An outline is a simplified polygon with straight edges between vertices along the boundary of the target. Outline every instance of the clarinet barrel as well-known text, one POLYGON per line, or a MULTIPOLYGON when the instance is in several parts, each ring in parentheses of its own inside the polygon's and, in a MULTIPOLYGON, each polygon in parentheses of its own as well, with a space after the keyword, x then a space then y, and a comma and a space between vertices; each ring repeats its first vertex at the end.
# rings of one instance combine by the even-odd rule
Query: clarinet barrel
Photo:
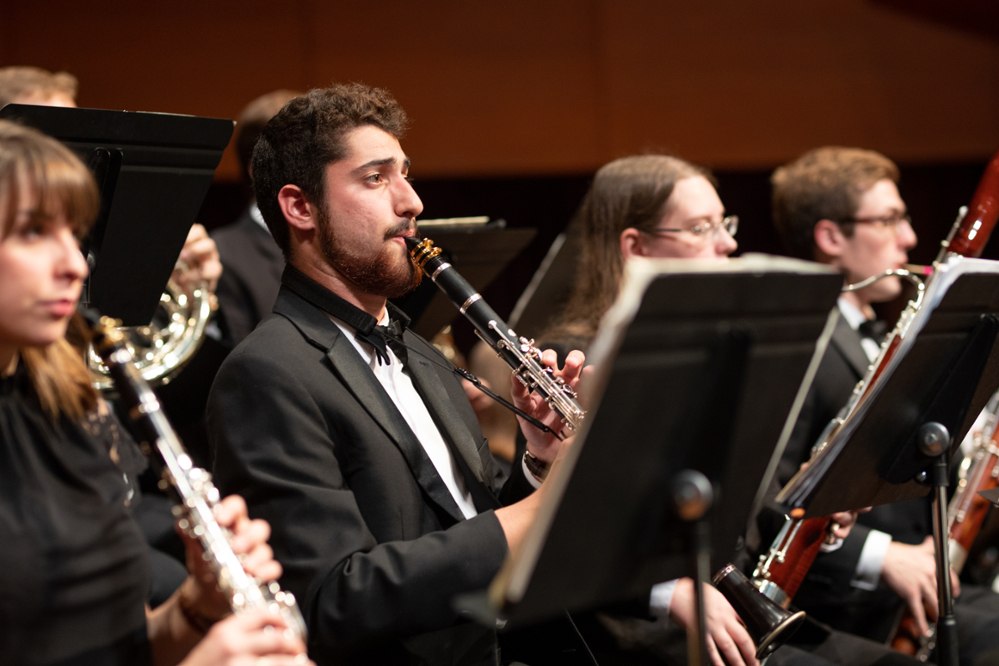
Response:
POLYGON ((475 328, 476 332, 512 369, 518 380, 529 389, 538 392, 553 411, 559 414, 564 425, 571 430, 578 431, 585 414, 573 389, 553 374, 552 369, 541 364, 541 352, 534 345, 534 341, 518 336, 495 312, 457 271, 441 257, 441 251, 431 240, 408 237, 405 240, 414 264, 441 289, 475 328))

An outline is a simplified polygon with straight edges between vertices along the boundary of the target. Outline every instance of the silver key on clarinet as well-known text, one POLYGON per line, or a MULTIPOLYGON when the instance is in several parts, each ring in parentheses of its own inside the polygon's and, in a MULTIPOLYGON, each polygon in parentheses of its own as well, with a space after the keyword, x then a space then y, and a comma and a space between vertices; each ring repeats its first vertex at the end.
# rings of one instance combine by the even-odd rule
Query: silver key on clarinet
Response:
POLYGON ((282 616, 291 631, 305 643, 307 639, 307 627, 292 593, 281 590, 277 582, 264 583, 249 575, 231 546, 232 533, 217 522, 214 516, 214 507, 219 501, 219 492, 214 486, 207 471, 195 466, 160 407, 157 397, 132 362, 132 355, 124 345, 122 333, 116 329, 118 322, 106 317, 98 317, 93 311, 83 311, 83 316, 91 331, 93 348, 102 358, 128 412, 147 443, 154 445, 163 463, 163 479, 172 489, 178 502, 173 511, 182 529, 201 543, 206 561, 211 564, 220 588, 226 595, 234 612, 239 613, 251 610, 267 610, 282 616))

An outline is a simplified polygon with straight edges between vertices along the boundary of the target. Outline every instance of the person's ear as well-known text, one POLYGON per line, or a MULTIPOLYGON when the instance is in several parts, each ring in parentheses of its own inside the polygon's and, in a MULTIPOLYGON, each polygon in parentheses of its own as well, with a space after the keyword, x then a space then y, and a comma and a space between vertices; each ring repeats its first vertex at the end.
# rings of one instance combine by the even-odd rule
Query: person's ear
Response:
POLYGON ((622 232, 619 238, 621 255, 625 261, 636 256, 642 257, 646 256, 645 250, 641 233, 638 229, 629 227, 622 232))
POLYGON ((821 257, 836 258, 842 255, 848 239, 838 224, 828 219, 824 219, 817 222, 813 230, 813 239, 817 253, 821 257))
POLYGON ((316 229, 316 210, 308 201, 303 191, 297 185, 287 184, 282 187, 278 193, 278 203, 287 222, 292 226, 303 231, 316 229))

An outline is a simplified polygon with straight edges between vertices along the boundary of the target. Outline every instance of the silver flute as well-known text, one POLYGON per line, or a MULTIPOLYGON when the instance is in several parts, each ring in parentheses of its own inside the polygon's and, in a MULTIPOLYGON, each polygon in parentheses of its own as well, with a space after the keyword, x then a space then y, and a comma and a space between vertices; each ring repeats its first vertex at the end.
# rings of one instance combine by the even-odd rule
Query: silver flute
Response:
POLYGON ((446 294, 459 310, 474 326, 478 336, 495 350, 500 357, 513 369, 514 376, 531 391, 537 391, 553 411, 558 414, 566 428, 578 432, 586 412, 579 403, 575 391, 560 378, 555 376, 552 369, 541 364, 541 353, 533 341, 517 335, 492 309, 466 280, 447 262, 441 256, 441 249, 434 246, 432 240, 407 237, 405 241, 415 264, 446 294))
POLYGON ((130 417, 138 427, 143 440, 143 452, 150 456, 150 443, 154 444, 162 463, 161 488, 172 488, 178 502, 173 509, 179 525, 187 534, 197 539, 203 547, 205 560, 212 566, 220 589, 226 596, 234 613, 240 613, 252 610, 267 610, 281 616, 291 631, 305 643, 307 636, 306 624, 292 593, 281 590, 277 582, 263 583, 247 573, 231 546, 232 532, 215 521, 214 509, 221 498, 207 471, 195 466, 163 412, 156 396, 134 365, 131 352, 123 345, 123 333, 118 330, 119 322, 107 317, 99 317, 94 311, 80 311, 90 331, 93 348, 104 362, 130 417))

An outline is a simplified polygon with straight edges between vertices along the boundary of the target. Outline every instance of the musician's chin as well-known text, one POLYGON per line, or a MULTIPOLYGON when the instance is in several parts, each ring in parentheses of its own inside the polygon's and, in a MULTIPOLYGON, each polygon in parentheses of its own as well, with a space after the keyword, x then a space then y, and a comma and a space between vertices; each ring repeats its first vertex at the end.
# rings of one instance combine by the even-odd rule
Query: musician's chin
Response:
POLYGON ((881 303, 893 301, 901 295, 903 290, 903 285, 900 277, 892 276, 880 280, 869 287, 870 291, 870 301, 873 303, 881 303))
POLYGON ((408 252, 405 252, 405 258, 398 266, 394 266, 390 275, 386 274, 382 289, 383 295, 387 298, 398 298, 414 290, 420 285, 423 275, 413 262, 408 252))

